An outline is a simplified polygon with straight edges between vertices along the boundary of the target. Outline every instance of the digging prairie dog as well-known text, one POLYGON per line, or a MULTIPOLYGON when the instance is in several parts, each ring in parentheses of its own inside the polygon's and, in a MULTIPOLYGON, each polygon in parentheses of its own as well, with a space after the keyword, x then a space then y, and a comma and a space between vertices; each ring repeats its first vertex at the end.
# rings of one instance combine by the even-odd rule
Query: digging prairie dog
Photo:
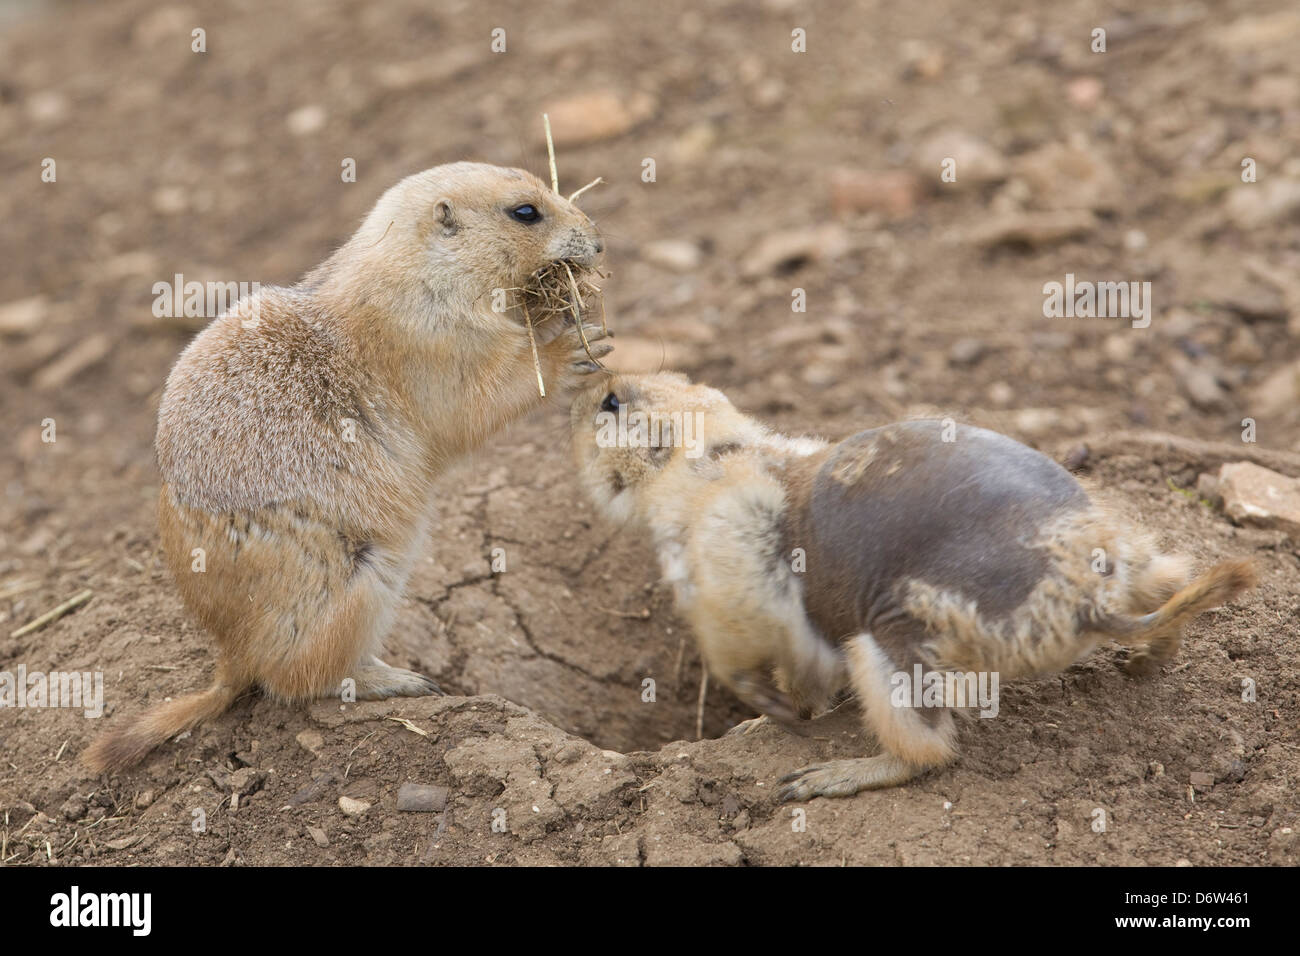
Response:
MULTIPOLYGON (((159 499, 161 542, 185 605, 215 638, 218 654, 215 679, 207 691, 168 702, 109 730, 89 747, 83 761, 96 772, 134 764, 156 745, 227 708, 240 693, 255 686, 286 702, 336 695, 351 677, 359 700, 438 693, 424 675, 386 665, 378 656, 417 555, 424 551, 434 499, 433 482, 450 463, 541 402, 527 330, 517 314, 493 312, 494 290, 521 288, 535 271, 558 260, 590 267, 602 251, 602 239, 587 216, 526 171, 459 162, 413 175, 385 192, 350 240, 295 287, 263 289, 211 323, 182 353, 168 379, 160 406, 156 448, 162 482, 159 499)), ((581 347, 577 327, 556 316, 538 328, 540 365, 548 387, 569 388, 597 367, 581 347)), ((586 326, 588 340, 601 339, 600 327, 586 326)))
POLYGON ((1144 671, 1176 654, 1185 623, 1202 611, 1227 602, 1254 582, 1249 561, 1225 561, 1192 580, 1187 558, 1158 551, 1151 537, 1110 516, 1069 473, 1044 455, 998 433, 945 421, 907 421, 865 431, 838 443, 780 436, 736 410, 722 393, 671 373, 605 377, 574 399, 571 416, 580 479, 603 514, 648 529, 680 611, 692 626, 708 669, 759 712, 780 722, 811 717, 843 690, 853 691, 881 754, 806 767, 784 778, 779 800, 804 800, 896 785, 956 757, 954 709, 976 703, 977 688, 998 687, 988 679, 1046 674, 1066 668, 1106 638, 1133 647, 1130 668, 1144 671))

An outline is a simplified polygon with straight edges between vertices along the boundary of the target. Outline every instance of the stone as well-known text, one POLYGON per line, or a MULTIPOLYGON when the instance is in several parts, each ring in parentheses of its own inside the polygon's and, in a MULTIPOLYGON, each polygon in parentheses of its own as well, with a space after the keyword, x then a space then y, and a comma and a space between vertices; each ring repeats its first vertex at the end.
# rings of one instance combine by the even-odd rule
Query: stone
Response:
POLYGON ((615 138, 629 131, 653 115, 655 110, 653 99, 644 93, 621 96, 609 91, 599 91, 573 96, 550 104, 545 111, 549 117, 553 139, 557 145, 578 146, 615 138))
POLYGON ((975 364, 987 353, 987 346, 981 339, 970 337, 966 337, 957 340, 949 349, 948 358, 949 364, 953 366, 970 366, 975 364))
POLYGON ((1277 369, 1252 390, 1249 409, 1257 417, 1268 417, 1288 414, 1300 406, 1300 362, 1291 362, 1277 369))
POLYGON ((250 767, 245 767, 231 773, 228 779, 229 787, 232 793, 243 795, 248 795, 261 789, 268 775, 265 771, 250 767))
POLYGON ((1111 210, 1119 205, 1122 193, 1120 180, 1112 168, 1101 159, 1098 153, 1058 143, 1050 143, 1017 159, 1015 173, 1028 184, 1035 206, 1045 209, 1070 209, 1111 210))
POLYGON ((317 801, 331 789, 333 785, 339 782, 339 775, 332 769, 327 769, 314 778, 312 782, 299 789, 287 800, 290 806, 299 806, 317 801))
POLYGON ((1034 246, 1047 245, 1092 234, 1097 228, 1097 219, 1091 212, 1076 210, 1071 211, 1007 213, 993 218, 971 231, 967 237, 969 241, 978 245, 991 246, 1014 244, 1034 246))
POLYGON ((338 805, 340 809, 346 816, 355 817, 359 817, 365 814, 370 808, 371 804, 365 801, 345 796, 339 796, 338 805))
POLYGON ((305 136, 317 132, 324 127, 326 120, 326 113, 323 107, 315 104, 302 107, 290 113, 286 120, 290 132, 296 136, 305 136))
POLYGON ((1229 220, 1240 229, 1250 230, 1288 220, 1300 212, 1300 181, 1283 177, 1263 178, 1257 183, 1236 183, 1226 192, 1223 207, 1229 220))
POLYGON ((895 220, 907 218, 913 213, 920 195, 920 179, 910 171, 902 170, 871 171, 839 167, 830 174, 831 206, 837 215, 876 212, 895 220))
POLYGON ((1229 289, 1214 300, 1217 305, 1249 321, 1285 320, 1289 311, 1282 294, 1275 289, 1252 284, 1229 289))
POLYGON ((65 801, 61 807, 60 811, 64 819, 70 821, 74 821, 82 819, 86 814, 88 807, 87 801, 84 797, 74 794, 65 801))
POLYGON ((1196 407, 1205 410, 1214 410, 1223 407, 1227 398, 1227 394, 1220 384, 1216 368, 1211 364, 1204 362, 1194 362, 1175 356, 1178 360, 1173 363, 1174 371, 1181 387, 1196 407))
POLYGON ((1071 80, 1067 86, 1067 97, 1072 106, 1091 111, 1096 108, 1104 92, 1104 85, 1098 78, 1090 76, 1082 76, 1071 80))
POLYGON ((445 809, 449 792, 446 787, 404 782, 399 789, 397 797, 397 810, 407 812, 440 812, 445 809))
POLYGON ((845 229, 833 224, 825 224, 817 227, 785 230, 765 235, 741 261, 740 270, 743 277, 754 278, 762 275, 793 271, 808 262, 831 260, 847 253, 850 243, 845 229))
POLYGON ((1222 498, 1219 488, 1217 476, 1209 473, 1202 473, 1197 477, 1196 492, 1199 498, 1209 502, 1216 507, 1222 507, 1222 498))
POLYGON ((662 268, 677 272, 689 272, 698 267, 703 259, 703 252, 696 243, 686 240, 677 240, 669 239, 647 242, 641 249, 641 255, 647 261, 662 268))
POLYGON ((1295 109, 1300 103, 1300 78, 1293 75, 1282 73, 1274 73, 1258 77, 1246 97, 1245 105, 1250 109, 1287 111, 1295 109))
POLYGON ((1290 477, 1249 462, 1223 463, 1218 474, 1218 489, 1223 499, 1225 514, 1239 523, 1283 530, 1293 539, 1300 538, 1300 479, 1290 477))
POLYGON ((1284 8, 1277 12, 1261 15, 1236 17, 1225 23, 1222 28, 1213 32, 1213 42, 1230 53, 1255 54, 1261 49, 1282 48, 1291 38, 1300 36, 1300 10, 1284 8))
POLYGON ((15 300, 0 306, 0 335, 24 335, 37 331, 47 320, 50 312, 48 299, 42 294, 19 300, 15 300))
POLYGON ((967 186, 978 186, 1003 180, 1008 175, 1008 163, 1004 156, 984 140, 960 130, 944 129, 932 133, 922 140, 915 153, 915 168, 926 181, 932 180, 943 188, 961 188, 967 186), (955 180, 950 183, 941 181, 940 176, 946 159, 955 160, 955 180))

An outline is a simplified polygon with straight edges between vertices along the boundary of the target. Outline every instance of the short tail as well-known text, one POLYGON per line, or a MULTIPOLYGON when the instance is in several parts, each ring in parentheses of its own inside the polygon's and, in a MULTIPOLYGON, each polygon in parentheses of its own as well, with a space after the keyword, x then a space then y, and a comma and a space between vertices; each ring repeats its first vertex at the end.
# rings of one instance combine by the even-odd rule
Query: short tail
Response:
POLYGON ((125 725, 108 731, 98 737, 82 755, 82 764, 95 773, 114 772, 136 764, 158 745, 176 735, 192 729, 201 722, 224 712, 246 688, 238 685, 218 682, 205 691, 162 704, 130 719, 125 725))
POLYGON ((1109 615, 1094 618, 1090 623, 1090 629, 1101 632, 1126 644, 1150 648, 1149 655, 1159 660, 1168 659, 1178 646, 1183 628, 1192 618, 1209 609, 1227 603, 1256 583, 1254 564, 1246 559, 1219 563, 1171 596, 1158 610, 1140 617, 1109 615))

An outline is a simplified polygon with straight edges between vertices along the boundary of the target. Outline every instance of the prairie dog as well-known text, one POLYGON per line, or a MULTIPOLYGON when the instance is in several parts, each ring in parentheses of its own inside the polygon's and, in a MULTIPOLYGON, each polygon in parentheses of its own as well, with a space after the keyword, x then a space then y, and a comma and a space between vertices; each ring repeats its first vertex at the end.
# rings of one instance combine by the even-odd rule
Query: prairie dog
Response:
POLYGON ((779 722, 810 717, 846 687, 854 693, 882 754, 809 766, 784 778, 779 800, 804 800, 896 785, 955 758, 954 706, 964 706, 959 677, 966 672, 1012 678, 1063 670, 1106 638, 1134 647, 1131 670, 1146 670, 1177 653, 1183 627, 1196 614, 1230 600, 1254 582, 1249 561, 1227 561, 1191 581, 1186 557, 1159 553, 1150 537, 1112 518, 1068 472, 1042 454, 998 433, 945 421, 908 421, 865 431, 838 443, 780 436, 736 410, 722 393, 670 374, 610 376, 576 396, 570 417, 581 481, 601 512, 648 529, 680 611, 693 627, 707 668, 759 712, 779 722), (915 695, 914 680, 940 693, 915 695))
MULTIPOLYGON (((100 736, 84 754, 85 765, 97 772, 132 765, 159 743, 226 709, 240 693, 256 685, 276 698, 294 702, 340 693, 344 679, 353 678, 358 700, 439 693, 427 676, 386 665, 378 656, 416 556, 424 549, 433 504, 432 483, 448 464, 541 402, 527 330, 517 314, 493 311, 495 290, 522 288, 535 271, 556 261, 593 265, 603 248, 591 219, 526 171, 459 162, 410 176, 385 192, 349 241, 293 288, 265 288, 215 320, 185 348, 168 378, 160 406, 156 448, 161 477, 159 518, 162 546, 185 604, 215 639, 219 651, 215 678, 209 690, 161 705, 100 736)), ((580 345, 578 329, 556 316, 538 327, 540 365, 548 386, 570 387, 596 368, 580 345)), ((601 338, 600 327, 586 326, 588 340, 601 338)), ((611 349, 602 343, 592 350, 597 358, 611 349)))

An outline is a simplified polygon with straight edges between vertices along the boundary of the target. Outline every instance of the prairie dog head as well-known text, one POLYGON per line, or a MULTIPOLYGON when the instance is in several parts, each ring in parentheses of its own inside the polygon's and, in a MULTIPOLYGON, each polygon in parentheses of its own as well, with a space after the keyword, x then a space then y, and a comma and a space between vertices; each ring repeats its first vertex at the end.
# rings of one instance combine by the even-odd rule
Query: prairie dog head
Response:
POLYGON ((349 286, 371 299, 387 290, 405 299, 431 299, 441 312, 482 313, 492 311, 494 291, 521 288, 538 269, 561 260, 593 267, 603 250, 603 242, 589 217, 535 176, 523 170, 478 163, 460 162, 433 168, 406 178, 384 193, 354 236, 334 260, 346 259, 349 286))
POLYGON ((710 464, 720 453, 760 439, 764 429, 740 413, 720 391, 691 383, 684 374, 657 373, 611 375, 576 397, 571 408, 571 425, 581 481, 598 508, 611 519, 645 518, 658 506, 671 506, 690 491, 691 484, 710 480, 710 464))

